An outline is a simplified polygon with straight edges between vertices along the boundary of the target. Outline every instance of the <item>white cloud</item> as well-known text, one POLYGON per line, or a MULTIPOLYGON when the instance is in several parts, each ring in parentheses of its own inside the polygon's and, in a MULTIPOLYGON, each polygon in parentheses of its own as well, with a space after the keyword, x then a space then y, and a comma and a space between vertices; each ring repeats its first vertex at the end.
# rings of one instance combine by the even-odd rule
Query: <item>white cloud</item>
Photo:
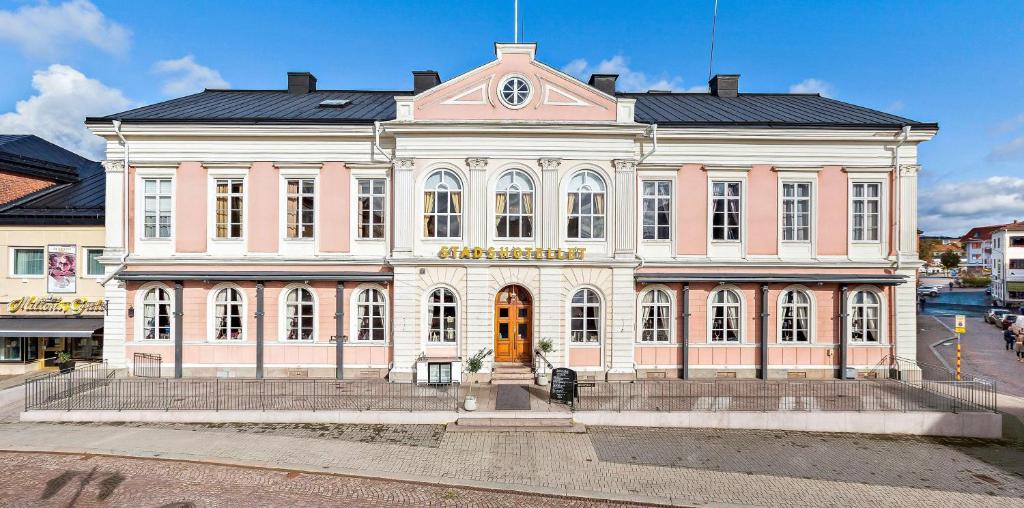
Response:
POLYGON ((987 157, 987 160, 994 162, 1004 162, 1018 160, 1024 160, 1024 136, 1019 136, 1005 143, 993 147, 987 157))
POLYGON ((93 4, 87 0, 71 0, 58 5, 52 5, 44 1, 34 5, 26 5, 14 10, 0 11, 0 40, 6 40, 13 43, 26 53, 36 56, 55 56, 68 47, 72 47, 84 42, 111 54, 123 54, 131 43, 131 32, 123 26, 109 19, 93 4))
POLYGON ((47 140, 94 160, 103 159, 104 141, 87 130, 84 125, 84 117, 106 115, 129 108, 134 104, 118 90, 105 85, 97 80, 89 78, 75 69, 66 65, 54 64, 45 70, 35 71, 32 80, 32 86, 37 91, 36 95, 17 102, 14 111, 0 115, 0 132, 14 134, 35 134, 47 140))
POLYGON ((1024 218, 1024 178, 1012 176, 994 176, 982 180, 946 183, 922 190, 919 197, 919 228, 929 234, 961 235, 973 227, 978 226, 1008 223, 1016 219, 1024 218))
POLYGON ((817 93, 825 97, 831 97, 833 93, 833 87, 830 83, 814 78, 808 78, 801 82, 790 86, 789 91, 791 93, 817 93))
POLYGON ((573 60, 560 69, 566 73, 586 81, 592 73, 618 74, 617 89, 624 91, 639 91, 658 90, 681 91, 707 91, 707 86, 692 87, 688 89, 683 87, 683 79, 678 76, 655 78, 648 77, 645 73, 633 70, 629 67, 627 59, 621 55, 617 55, 611 58, 603 60, 595 66, 589 65, 588 61, 581 58, 573 60))
POLYGON ((181 58, 173 60, 165 60, 157 62, 154 67, 154 73, 173 75, 169 80, 165 82, 161 89, 165 95, 174 96, 186 95, 201 91, 205 88, 227 88, 231 85, 222 78, 219 72, 211 68, 196 63, 193 55, 187 55, 181 58))

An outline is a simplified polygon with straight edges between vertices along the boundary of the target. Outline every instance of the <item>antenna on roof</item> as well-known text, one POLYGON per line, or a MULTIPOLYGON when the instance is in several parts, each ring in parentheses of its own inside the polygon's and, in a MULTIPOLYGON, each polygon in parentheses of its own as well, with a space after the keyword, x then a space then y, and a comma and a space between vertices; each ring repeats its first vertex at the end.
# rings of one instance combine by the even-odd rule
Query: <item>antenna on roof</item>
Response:
POLYGON ((518 27, 518 0, 514 0, 514 43, 518 43, 518 34, 519 36, 518 27))
POLYGON ((714 4, 713 21, 711 37, 711 42, 708 77, 708 80, 710 80, 712 76, 713 63, 714 59, 715 39, 716 32, 717 14, 718 0, 714 0, 714 4))

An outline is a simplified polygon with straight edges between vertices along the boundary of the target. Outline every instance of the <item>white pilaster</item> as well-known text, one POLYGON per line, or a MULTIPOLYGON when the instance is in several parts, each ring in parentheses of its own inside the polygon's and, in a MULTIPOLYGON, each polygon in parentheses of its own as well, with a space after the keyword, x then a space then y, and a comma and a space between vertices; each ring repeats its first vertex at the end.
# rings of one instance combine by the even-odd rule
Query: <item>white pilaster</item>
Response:
POLYGON ((920 165, 901 165, 900 170, 900 206, 899 215, 901 260, 915 263, 919 260, 918 253, 917 230, 917 183, 920 165))
MULTIPOLYGON (((128 362, 126 353, 127 299, 127 292, 123 282, 118 280, 109 280, 104 288, 104 297, 107 303, 107 312, 104 318, 103 358, 111 368, 127 368, 128 362)), ((117 267, 113 265, 107 265, 106 270, 108 275, 112 274, 117 267)))
POLYGON ((392 335, 394 349, 393 364, 390 377, 391 381, 408 382, 413 381, 413 374, 415 370, 415 362, 422 350, 419 329, 420 320, 423 314, 420 303, 421 294, 417 268, 408 266, 395 266, 394 271, 394 281, 392 335))
POLYGON ((559 196, 558 177, 558 169, 561 164, 561 159, 553 158, 542 158, 537 161, 541 171, 541 197, 543 201, 541 208, 544 212, 539 219, 541 244, 546 248, 559 248, 559 219, 562 210, 559 196))
POLYGON ((636 224, 637 220, 636 199, 636 160, 613 160, 615 170, 614 209, 614 223, 613 228, 615 233, 614 256, 620 259, 634 259, 636 248, 636 224))
POLYGON ((394 227, 394 255, 399 256, 410 256, 412 252, 413 240, 415 232, 414 228, 420 223, 416 221, 415 208, 415 195, 413 171, 415 164, 412 158, 395 158, 394 163, 394 194, 393 198, 395 214, 394 227))
POLYGON ((550 339, 554 346, 554 351, 546 355, 549 361, 556 367, 563 367, 568 365, 565 336, 562 332, 565 319, 563 314, 565 303, 563 299, 562 268, 543 265, 539 267, 539 289, 534 309, 534 318, 538 324, 536 331, 537 335, 535 343, 541 339, 550 339))
POLYGON ((125 169, 123 161, 115 160, 107 160, 102 162, 105 172, 106 185, 105 206, 105 249, 122 253, 125 247, 124 238, 124 224, 126 205, 125 201, 127 193, 124 185, 125 169))
POLYGON ((466 233, 466 245, 485 245, 487 241, 487 229, 491 223, 490 218, 494 216, 489 209, 487 199, 487 175, 486 170, 488 159, 482 157, 466 158, 466 165, 469 171, 469 185, 468 206, 463 216, 467 224, 466 233))
POLYGON ((614 267, 612 271, 612 289, 610 310, 611 316, 611 331, 608 335, 610 354, 611 359, 608 374, 609 379, 635 378, 634 350, 635 336, 635 300, 634 273, 632 268, 614 267))
POLYGON ((898 271, 896 274, 906 276, 906 282, 896 286, 894 302, 895 330, 895 355, 915 361, 917 350, 917 299, 915 282, 916 272, 916 265, 898 271))
MULTIPOLYGON (((464 347, 462 353, 463 359, 468 359, 482 349, 493 349, 493 300, 494 296, 491 292, 492 280, 489 266, 471 265, 466 268, 466 290, 467 294, 464 311, 467 317, 465 321, 467 325, 463 339, 464 347)), ((489 372, 493 364, 494 356, 492 355, 485 360, 482 372, 489 372)))

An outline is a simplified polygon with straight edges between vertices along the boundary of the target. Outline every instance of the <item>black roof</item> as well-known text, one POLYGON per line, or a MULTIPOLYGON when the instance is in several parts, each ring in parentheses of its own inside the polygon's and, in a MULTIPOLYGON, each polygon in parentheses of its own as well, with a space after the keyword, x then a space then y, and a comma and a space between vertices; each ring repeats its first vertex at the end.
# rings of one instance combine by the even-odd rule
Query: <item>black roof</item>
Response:
MULTIPOLYGON (((413 91, 361 91, 327 90, 298 94, 280 90, 206 90, 199 93, 102 117, 88 117, 87 122, 109 122, 117 119, 130 122, 312 123, 368 123, 395 119, 395 95, 412 95, 413 91), (349 100, 343 108, 321 105, 324 100, 349 100)), ((647 92, 643 93, 618 93, 620 97, 636 98, 637 103, 635 117, 636 122, 672 126, 826 127, 861 128, 896 128, 906 125, 936 128, 937 124, 920 122, 824 97, 817 94, 740 94, 736 97, 720 97, 707 93, 680 93, 647 92)))
POLYGON ((7 203, 0 205, 0 225, 102 225, 104 221, 105 193, 105 173, 101 164, 85 158, 33 135, 0 135, 0 170, 55 180, 54 185, 7 203))

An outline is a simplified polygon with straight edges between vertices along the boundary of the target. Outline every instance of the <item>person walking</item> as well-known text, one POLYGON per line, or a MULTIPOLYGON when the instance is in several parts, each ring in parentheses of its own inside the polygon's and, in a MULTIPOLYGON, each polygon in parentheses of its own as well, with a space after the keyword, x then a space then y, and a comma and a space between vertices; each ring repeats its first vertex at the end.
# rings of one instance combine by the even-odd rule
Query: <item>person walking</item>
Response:
POLYGON ((1014 351, 1014 345, 1016 341, 1016 334, 1010 330, 1005 330, 1004 332, 1005 350, 1010 351, 1014 351))
POLYGON ((1024 362, 1024 331, 1016 333, 1015 349, 1017 357, 1017 362, 1024 362))

